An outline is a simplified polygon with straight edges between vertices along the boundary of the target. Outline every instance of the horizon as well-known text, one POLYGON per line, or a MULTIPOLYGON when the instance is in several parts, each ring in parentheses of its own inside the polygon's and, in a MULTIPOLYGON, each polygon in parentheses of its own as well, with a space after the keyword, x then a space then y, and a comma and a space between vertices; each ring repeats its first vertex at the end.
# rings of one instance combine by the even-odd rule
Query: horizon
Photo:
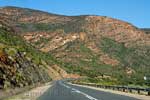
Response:
POLYGON ((27 8, 42 11, 54 14, 69 16, 88 15, 105 16, 113 18, 124 21, 130 23, 139 28, 150 28, 150 22, 148 21, 150 17, 150 15, 149 13, 145 13, 149 11, 149 7, 150 1, 148 0, 131 0, 133 1, 128 0, 122 1, 118 0, 114 1, 106 0, 93 0, 93 2, 89 1, 85 2, 80 0, 73 1, 63 0, 61 2, 57 0, 53 1, 44 0, 46 1, 44 2, 41 0, 37 0, 36 2, 31 0, 24 0, 20 1, 16 0, 0 0, 0 7, 11 6, 16 7, 27 8))

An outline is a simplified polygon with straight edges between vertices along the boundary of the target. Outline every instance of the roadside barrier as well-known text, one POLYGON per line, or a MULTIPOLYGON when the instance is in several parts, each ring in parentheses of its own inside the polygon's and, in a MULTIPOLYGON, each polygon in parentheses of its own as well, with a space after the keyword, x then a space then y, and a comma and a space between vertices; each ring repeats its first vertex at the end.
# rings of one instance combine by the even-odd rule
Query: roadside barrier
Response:
POLYGON ((138 88, 134 87, 122 86, 113 86, 101 85, 90 83, 83 83, 75 82, 71 82, 74 84, 84 85, 89 86, 100 88, 108 89, 120 91, 124 92, 135 93, 140 94, 144 94, 148 96, 150 96, 150 88, 140 88, 136 87, 138 88))

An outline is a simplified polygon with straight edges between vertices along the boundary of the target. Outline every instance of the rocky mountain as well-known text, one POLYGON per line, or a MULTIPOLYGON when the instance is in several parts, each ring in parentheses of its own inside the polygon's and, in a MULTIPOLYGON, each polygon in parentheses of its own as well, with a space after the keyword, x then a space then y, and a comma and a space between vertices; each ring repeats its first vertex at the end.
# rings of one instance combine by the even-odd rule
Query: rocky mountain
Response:
POLYGON ((11 29, 5 26, 5 29, 4 27, 0 27, 0 90, 3 89, 19 87, 25 87, 30 85, 33 86, 51 81, 51 80, 55 80, 63 78, 67 78, 74 77, 74 78, 78 77, 77 75, 69 74, 69 75, 61 68, 57 65, 55 59, 52 58, 50 54, 43 53, 37 50, 30 45, 28 44, 20 38, 21 37, 13 34, 11 29))
POLYGON ((24 39, 26 42, 30 44, 35 48, 43 52, 44 53, 49 54, 55 59, 55 63, 66 71, 71 74, 76 74, 80 76, 85 76, 89 78, 89 81, 96 82, 100 82, 104 80, 109 81, 116 84, 143 84, 143 76, 150 73, 150 36, 143 31, 139 29, 131 24, 123 21, 103 16, 84 15, 80 16, 66 16, 53 14, 31 9, 12 7, 4 7, 0 9, 0 17, 1 27, 7 26, 7 30, 11 30, 17 35, 24 39))

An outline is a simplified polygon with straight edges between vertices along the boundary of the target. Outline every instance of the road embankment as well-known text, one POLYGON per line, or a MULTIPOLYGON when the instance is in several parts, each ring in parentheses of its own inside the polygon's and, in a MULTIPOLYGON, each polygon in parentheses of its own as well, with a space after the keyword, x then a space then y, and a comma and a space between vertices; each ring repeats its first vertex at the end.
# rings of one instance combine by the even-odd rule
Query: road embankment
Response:
POLYGON ((18 93, 16 94, 17 93, 13 93, 12 94, 13 90, 9 91, 11 90, 8 91, 11 92, 11 93, 8 98, 2 99, 5 100, 35 100, 40 96, 46 91, 48 91, 46 90, 52 86, 52 83, 45 83, 47 84, 43 84, 36 87, 29 87, 23 90, 22 88, 20 91, 18 88, 18 91, 14 91, 18 93), (13 95, 14 94, 16 95, 13 95))

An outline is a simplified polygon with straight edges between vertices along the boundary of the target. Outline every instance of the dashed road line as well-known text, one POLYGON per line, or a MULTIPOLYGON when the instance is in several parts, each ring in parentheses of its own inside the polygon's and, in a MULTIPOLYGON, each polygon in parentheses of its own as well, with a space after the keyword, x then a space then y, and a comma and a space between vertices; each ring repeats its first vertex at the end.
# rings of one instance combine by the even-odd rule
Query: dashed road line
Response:
POLYGON ((67 88, 73 90, 70 92, 75 92, 83 95, 87 98, 91 100, 99 100, 85 93, 74 88, 71 88, 71 87, 64 84, 60 81, 59 80, 59 84, 67 88))

